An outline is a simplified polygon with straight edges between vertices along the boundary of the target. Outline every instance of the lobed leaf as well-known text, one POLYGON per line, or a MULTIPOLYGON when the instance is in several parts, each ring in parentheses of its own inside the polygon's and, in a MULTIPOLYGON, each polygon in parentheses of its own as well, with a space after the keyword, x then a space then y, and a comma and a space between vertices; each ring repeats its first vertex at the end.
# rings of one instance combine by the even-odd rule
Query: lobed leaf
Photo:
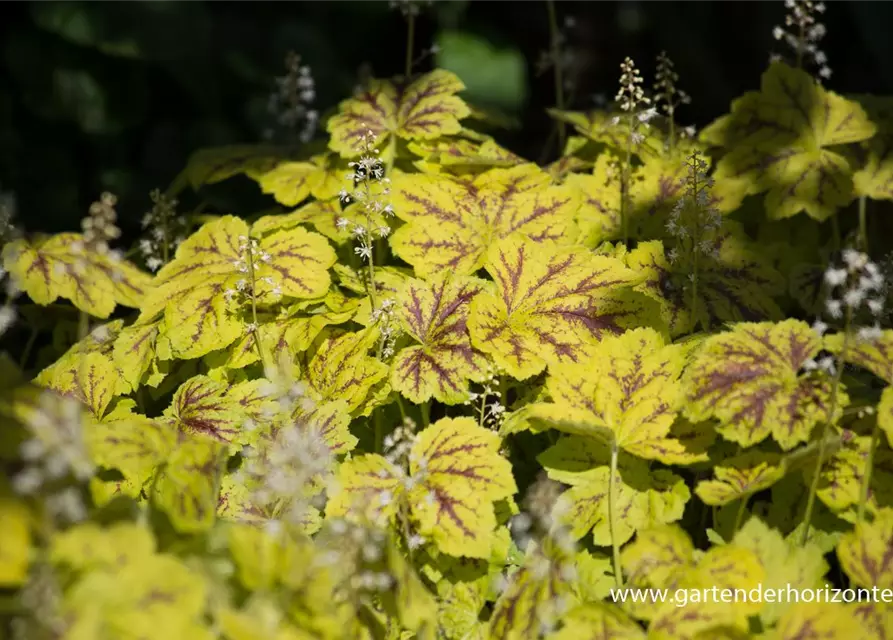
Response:
POLYGON ((19 287, 37 304, 47 306, 60 297, 70 300, 78 309, 98 318, 107 318, 117 305, 139 308, 150 285, 151 277, 123 259, 116 259, 113 254, 103 254, 89 248, 80 234, 62 233, 47 237, 38 237, 32 242, 22 239, 9 242, 2 249, 2 265, 19 287))
POLYGON ((734 102, 730 116, 721 119, 702 133, 702 139, 733 149, 719 161, 715 175, 718 189, 730 197, 723 208, 735 208, 745 196, 768 191, 765 202, 768 215, 774 219, 789 217, 803 211, 816 220, 824 220, 853 199, 852 169, 846 158, 828 147, 867 140, 875 134, 876 128, 860 105, 825 89, 804 71, 776 62, 762 76, 760 91, 749 93, 734 102))
MULTIPOLYGON (((387 141, 394 146, 396 138, 413 140, 420 139, 426 140, 459 133, 462 129, 459 121, 470 114, 470 110, 463 100, 454 95, 465 88, 456 74, 441 69, 437 69, 407 84, 397 84, 384 80, 372 79, 364 90, 339 105, 338 113, 328 120, 326 128, 330 135, 329 147, 344 157, 353 157, 358 154, 357 143, 368 131, 375 135, 380 145, 387 141)), ((394 154, 385 152, 382 158, 389 159, 394 154)))
MULTIPOLYGON (((786 320, 779 323, 740 323, 731 330, 708 338, 700 350, 695 362, 688 372, 689 402, 686 406, 688 417, 697 421, 713 418, 719 420, 718 432, 726 438, 743 446, 750 446, 762 441, 771 434, 783 449, 788 450, 808 439, 814 426, 829 417, 831 382, 820 375, 800 373, 803 365, 817 354, 821 345, 820 337, 805 323, 797 320, 786 320)), ((840 391, 836 404, 838 411, 847 403, 847 396, 840 391)))
POLYGON ((544 248, 518 234, 505 239, 490 249, 486 268, 496 283, 496 293, 483 292, 472 301, 469 328, 473 345, 491 356, 498 366, 517 379, 523 380, 542 371, 549 364, 586 361, 599 338, 637 323, 643 309, 621 304, 623 287, 633 284, 636 276, 618 260, 593 254, 574 248, 544 248))
POLYGON ((551 186, 549 175, 530 163, 508 169, 492 169, 473 178, 456 179, 441 175, 401 174, 394 179, 394 195, 392 201, 396 215, 407 223, 398 229, 391 238, 390 243, 396 255, 412 265, 419 276, 427 277, 445 270, 464 275, 471 274, 483 266, 488 250, 502 239, 515 232, 524 233, 535 242, 570 242, 577 236, 573 218, 579 204, 573 192, 565 187, 551 186))
POLYGON ((429 282, 416 279, 409 280, 397 300, 399 319, 403 330, 419 344, 406 347, 397 353, 391 366, 391 384, 394 389, 413 402, 422 403, 432 398, 450 405, 464 401, 468 396, 467 380, 479 377, 485 369, 486 360, 480 352, 473 348, 468 334, 467 323, 470 303, 484 288, 485 282, 469 277, 458 277, 448 273, 433 277, 429 282))

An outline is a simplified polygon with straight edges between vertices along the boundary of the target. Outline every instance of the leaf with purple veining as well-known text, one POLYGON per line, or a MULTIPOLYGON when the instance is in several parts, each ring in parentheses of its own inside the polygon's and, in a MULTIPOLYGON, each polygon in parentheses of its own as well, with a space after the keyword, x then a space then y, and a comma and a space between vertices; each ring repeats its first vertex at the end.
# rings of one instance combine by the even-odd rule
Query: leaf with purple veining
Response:
POLYGON ((484 282, 471 277, 444 274, 433 278, 428 282, 416 279, 409 280, 397 300, 399 317, 404 331, 418 343, 405 347, 396 354, 391 369, 391 383, 393 388, 417 404, 433 398, 452 405, 468 398, 468 380, 478 377, 485 368, 486 358, 472 347, 466 324, 471 301, 485 286, 484 282))
POLYGON ((412 265, 419 276, 427 277, 446 270, 463 275, 473 273, 483 265, 488 250, 503 238, 515 232, 523 233, 535 242, 569 244, 576 240, 577 233, 574 218, 578 205, 578 196, 570 187, 553 186, 548 175, 534 165, 526 164, 508 169, 491 169, 472 178, 453 178, 443 175, 403 174, 395 178, 393 204, 396 215, 407 223, 395 232, 390 241, 395 254, 412 265))

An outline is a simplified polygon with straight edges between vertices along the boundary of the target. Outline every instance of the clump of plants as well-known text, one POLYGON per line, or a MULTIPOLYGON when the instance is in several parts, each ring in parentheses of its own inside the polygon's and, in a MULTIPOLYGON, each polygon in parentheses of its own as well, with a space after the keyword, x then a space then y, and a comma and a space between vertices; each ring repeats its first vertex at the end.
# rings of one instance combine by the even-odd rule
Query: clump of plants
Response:
POLYGON ((552 111, 564 153, 545 167, 518 156, 479 130, 480 112, 463 100, 461 79, 444 69, 415 73, 411 37, 405 75, 369 81, 325 121, 326 140, 309 141, 317 124, 311 76, 294 55, 279 86, 290 143, 200 150, 167 193, 155 192, 136 249, 118 246, 114 195, 103 194, 77 231, 47 236, 2 228, 6 303, 0 311, 0 329, 28 335, 18 357, 1 359, 0 416, 0 637, 266 640, 314 638, 885 638, 893 635, 893 607, 882 602, 729 602, 618 598, 618 589, 893 589, 893 331, 888 327, 889 275, 871 234, 872 213, 893 197, 893 103, 886 97, 839 95, 826 85, 831 72, 817 47, 822 4, 790 1, 790 17, 776 37, 793 47, 793 60, 774 60, 750 92, 699 134, 677 120, 689 100, 666 53, 660 56, 652 89, 632 59, 623 60, 616 105, 592 112, 552 111), (279 205, 273 212, 182 211, 176 199, 238 175, 248 176, 279 205))

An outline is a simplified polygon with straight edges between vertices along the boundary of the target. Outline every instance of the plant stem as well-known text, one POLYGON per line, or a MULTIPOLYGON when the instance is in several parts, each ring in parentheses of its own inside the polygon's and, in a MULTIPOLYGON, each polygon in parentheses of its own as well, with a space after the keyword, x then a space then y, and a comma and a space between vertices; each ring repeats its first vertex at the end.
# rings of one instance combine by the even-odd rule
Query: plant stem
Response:
POLYGON ((88 335, 89 331, 89 315, 84 311, 80 311, 79 315, 78 334, 78 342, 84 339, 88 335))
POLYGON ((860 248, 865 254, 869 253, 869 246, 867 230, 867 200, 864 195, 859 198, 858 208, 859 230, 859 236, 860 248))
POLYGON ((256 349, 263 369, 267 372, 267 364, 262 347, 257 314, 257 307, 256 300, 257 296, 256 285, 256 277, 251 239, 249 238, 247 251, 249 274, 251 290, 252 334, 256 349))
POLYGON ((623 237, 623 241, 625 245, 629 245, 629 214, 628 209, 630 172, 632 157, 632 139, 634 131, 635 114, 631 112, 629 116, 626 156, 621 175, 621 222, 623 237))
POLYGON ((405 61, 405 81, 408 83, 412 73, 414 44, 415 26, 415 15, 410 14, 407 19, 408 26, 407 35, 407 41, 405 61))
POLYGON ((375 411, 373 420, 374 424, 374 452, 380 454, 383 450, 383 425, 382 423, 381 410, 375 411))
POLYGON ((860 499, 857 512, 857 524, 863 522, 865 511, 869 498, 873 467, 873 461, 880 436, 879 420, 876 420, 872 431, 869 451, 861 486, 860 499))
POLYGON ((423 428, 429 426, 430 422, 430 401, 427 401, 419 405, 423 428))
POLYGON ((837 396, 845 360, 845 355, 849 345, 850 329, 852 311, 848 309, 846 315, 843 344, 835 362, 835 370, 831 388, 831 397, 826 419, 823 424, 821 433, 817 460, 810 487, 803 521, 804 525, 801 541, 801 546, 805 546, 808 540, 810 525, 813 513, 818 486, 820 480, 822 466, 825 460, 827 433, 837 408, 837 396))
POLYGON ((615 488, 618 465, 619 449, 616 439, 612 438, 611 451, 609 485, 609 501, 608 505, 609 519, 609 524, 611 539, 613 559, 613 567, 615 578, 615 582, 618 589, 623 588, 623 581, 620 557, 620 546, 618 542, 616 504, 615 488))
POLYGON ((692 206, 695 208, 694 215, 695 219, 693 227, 692 238, 692 295, 690 315, 691 315, 691 333, 695 331, 697 324, 697 315, 699 268, 699 260, 701 236, 700 231, 700 214, 698 202, 698 174, 696 169, 692 175, 694 197, 692 206))
POLYGON ((486 414, 486 405, 487 393, 485 388, 482 394, 481 399, 481 403, 479 417, 479 426, 484 427, 485 418, 486 414))
POLYGON ((740 503, 737 510, 732 532, 733 537, 739 531, 746 510, 746 506, 751 495, 747 494, 740 498, 740 503))
MULTIPOLYGON (((564 110, 564 94, 562 70, 560 62, 560 37, 554 0, 546 0, 549 18, 550 38, 552 61, 554 71, 555 95, 557 109, 564 110)), ((565 123, 561 121, 557 121, 557 127, 559 139, 559 153, 563 152, 565 143, 566 135, 565 123)))
POLYGON ((32 328, 31 332, 22 352, 19 363, 19 368, 23 371, 25 370, 29 357, 37 338, 39 334, 38 330, 36 328, 32 328))

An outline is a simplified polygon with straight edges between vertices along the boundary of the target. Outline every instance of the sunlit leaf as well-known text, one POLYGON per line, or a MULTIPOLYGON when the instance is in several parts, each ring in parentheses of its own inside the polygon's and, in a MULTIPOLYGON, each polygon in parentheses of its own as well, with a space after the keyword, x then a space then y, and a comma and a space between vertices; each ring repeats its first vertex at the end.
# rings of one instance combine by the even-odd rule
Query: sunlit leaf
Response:
POLYGON ((854 530, 843 535, 837 550, 837 555, 843 568, 854 584, 861 587, 887 589, 893 588, 893 509, 884 508, 877 513, 874 522, 858 522, 854 530))
POLYGON ((387 377, 389 367, 377 359, 367 355, 370 349, 378 343, 378 331, 366 330, 361 332, 345 333, 326 339, 308 364, 307 379, 316 395, 323 400, 342 400, 347 404, 349 412, 358 409, 366 399, 373 386, 387 377))
POLYGON ((563 619, 563 628, 556 633, 547 636, 548 640, 644 640, 646 636, 644 630, 619 609, 606 603, 590 603, 571 610, 563 619))
POLYGON ((733 102, 731 115, 721 119, 702 132, 702 139, 731 149, 718 163, 715 175, 719 191, 734 192, 733 200, 767 191, 765 205, 769 218, 786 218, 803 211, 815 219, 824 220, 853 199, 852 169, 846 158, 831 148, 844 144, 862 141, 873 136, 876 129, 860 105, 823 88, 805 71, 775 61, 763 75, 760 92, 751 92, 733 102))
MULTIPOLYGON (((149 321, 164 312, 164 332, 176 356, 183 358, 197 357, 229 345, 243 332, 243 321, 227 307, 227 293, 250 286, 251 270, 247 267, 242 246, 247 240, 249 229, 245 222, 232 216, 225 216, 202 227, 179 246, 174 260, 163 267, 157 275, 156 284, 142 307, 140 322, 149 321)), ((254 292, 261 305, 277 302, 284 296, 313 299, 323 296, 331 283, 327 271, 335 261, 334 251, 323 237, 299 227, 272 232, 260 239, 258 255, 254 256, 254 292)))
POLYGON ((705 504, 718 506, 727 504, 736 500, 745 498, 774 484, 783 476, 784 470, 779 456, 759 451, 751 451, 723 461, 714 468, 714 479, 700 481, 694 491, 705 504))
MULTIPOLYGON (((591 530, 596 545, 611 546, 612 538, 609 516, 610 497, 609 488, 609 466, 610 450, 605 444, 592 438, 579 436, 565 436, 537 457, 551 479, 570 485, 561 498, 567 510, 564 517, 571 529, 571 535, 578 540, 591 530)), ((683 479, 666 469, 649 470, 648 463, 621 453, 615 484, 616 531, 618 544, 622 544, 631 538, 635 532, 680 519, 691 494, 683 479)))
POLYGON ((355 458, 341 465, 338 478, 341 490, 327 505, 327 517, 342 515, 356 508, 362 513, 377 511, 386 517, 392 517, 400 501, 405 499, 420 534, 434 543, 441 552, 452 555, 480 558, 488 558, 497 522, 493 503, 514 494, 517 490, 509 462, 499 454, 500 438, 490 430, 478 426, 472 418, 443 418, 418 434, 412 447, 408 472, 400 469, 375 453, 355 458), (407 474, 417 480, 407 487, 402 480, 407 474))
POLYGON ((176 530, 185 533, 191 533, 208 529, 213 524, 217 509, 222 461, 222 445, 209 439, 186 438, 180 440, 153 482, 152 498, 156 505, 167 514, 176 530))
MULTIPOLYGON (((407 85, 396 85, 389 81, 373 79, 362 92, 340 104, 337 114, 327 121, 327 131, 332 135, 328 146, 345 157, 352 157, 358 154, 357 143, 369 130, 377 137, 379 146, 394 142, 396 137, 404 139, 432 139, 457 133, 462 129, 459 120, 469 115, 469 108, 456 94, 464 89, 464 85, 455 74, 438 68, 407 85)), ((388 160, 389 154, 383 153, 383 158, 388 160)))
POLYGON ((103 254, 88 248, 81 234, 63 233, 47 237, 38 237, 32 242, 23 239, 10 242, 3 247, 2 257, 3 267, 36 304, 47 305, 61 297, 70 300, 75 307, 95 317, 107 318, 117 305, 140 307, 144 296, 150 285, 151 277, 123 259, 115 259, 112 254, 103 254))
POLYGON ((602 256, 596 256, 578 249, 548 249, 520 236, 512 236, 491 248, 486 267, 496 284, 496 295, 484 291, 472 301, 469 328, 473 345, 491 356, 497 364, 515 378, 524 379, 541 372, 548 364, 585 361, 600 337, 635 325, 642 312, 633 305, 623 308, 623 287, 634 282, 634 274, 618 260, 602 256))
MULTIPOLYGON (((529 405, 531 416, 544 421, 560 430, 581 435, 614 439, 621 449, 642 458, 679 462, 683 459, 684 445, 668 436, 683 400, 683 389, 679 379, 684 364, 683 349, 677 345, 665 346, 663 338, 654 329, 635 329, 616 336, 608 336, 595 346, 591 359, 578 363, 554 365, 551 369, 547 384, 553 403, 529 405)), ((701 459, 693 454, 692 461, 701 459)))
MULTIPOLYGON (((749 549, 758 556, 765 572, 764 589, 782 590, 790 588, 803 590, 810 589, 821 589, 825 584, 824 576, 828 569, 822 550, 815 545, 810 543, 801 547, 795 541, 785 540, 778 530, 770 528, 759 518, 751 517, 735 535, 732 541, 733 546, 749 549)), ((759 615, 766 625, 774 623, 793 603, 789 601, 772 602, 765 598, 759 615)))
MULTIPOLYGON (((822 339, 805 323, 794 319, 776 323, 740 323, 731 330, 708 338, 700 349, 695 363, 688 371, 689 402, 686 406, 688 417, 697 421, 715 418, 721 423, 716 430, 727 439, 745 446, 756 444, 770 435, 786 450, 808 439, 813 427, 819 422, 828 418, 831 382, 820 374, 800 372, 805 362, 818 355, 822 339)), ((847 396, 840 391, 836 404, 838 412, 847 403, 847 396)))
POLYGON ((569 242, 575 239, 574 215, 578 205, 577 197, 569 188, 550 185, 550 176, 533 165, 526 164, 515 168, 489 170, 471 179, 457 179, 436 175, 402 174, 395 178, 393 204, 396 215, 407 223, 395 232, 390 242, 396 255, 414 266, 418 276, 426 277, 445 270, 461 274, 471 274, 481 267, 486 259, 488 250, 500 240, 515 232, 523 233, 535 242, 569 242))
POLYGON ((15 587, 24 583, 27 578, 31 557, 31 540, 30 515, 26 504, 4 490, 0 495, 0 519, 4 523, 0 530, 0 587, 15 587))
POLYGON ((441 402, 452 404, 465 400, 468 394, 467 381, 480 376, 487 364, 483 355, 472 347, 466 326, 470 302, 484 287, 484 282, 468 277, 455 277, 448 274, 433 277, 429 282, 415 279, 410 280, 397 300, 400 321, 404 331, 418 343, 400 350, 394 358, 391 371, 391 383, 394 389, 413 402, 420 403, 434 398, 441 402))

